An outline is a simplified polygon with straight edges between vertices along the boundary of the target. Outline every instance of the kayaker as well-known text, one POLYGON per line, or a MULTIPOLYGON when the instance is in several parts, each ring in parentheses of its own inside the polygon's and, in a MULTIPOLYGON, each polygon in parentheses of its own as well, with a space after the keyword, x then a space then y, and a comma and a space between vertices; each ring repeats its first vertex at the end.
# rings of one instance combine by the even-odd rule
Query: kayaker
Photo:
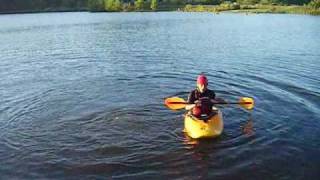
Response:
POLYGON ((189 105, 186 106, 186 110, 191 110, 192 115, 200 119, 201 115, 205 115, 209 116, 212 112, 212 108, 214 104, 215 103, 220 102, 224 102, 224 100, 220 98, 216 98, 215 92, 212 90, 208 89, 208 81, 207 77, 203 74, 202 74, 197 77, 196 89, 190 92, 189 96, 188 97, 188 101, 187 101, 189 105))

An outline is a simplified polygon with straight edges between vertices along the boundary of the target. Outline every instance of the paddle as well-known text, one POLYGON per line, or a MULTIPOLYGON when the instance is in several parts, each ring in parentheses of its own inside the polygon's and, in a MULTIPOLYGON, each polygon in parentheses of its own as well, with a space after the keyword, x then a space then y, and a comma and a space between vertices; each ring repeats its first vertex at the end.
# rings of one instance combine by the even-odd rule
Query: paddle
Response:
MULTIPOLYGON (((165 99, 165 104, 169 109, 176 110, 185 108, 189 103, 188 103, 183 99, 179 97, 170 97, 165 99)), ((232 104, 237 104, 246 109, 249 110, 253 109, 254 105, 254 101, 253 98, 245 97, 241 97, 238 102, 218 102, 213 104, 217 104, 225 105, 232 104)))

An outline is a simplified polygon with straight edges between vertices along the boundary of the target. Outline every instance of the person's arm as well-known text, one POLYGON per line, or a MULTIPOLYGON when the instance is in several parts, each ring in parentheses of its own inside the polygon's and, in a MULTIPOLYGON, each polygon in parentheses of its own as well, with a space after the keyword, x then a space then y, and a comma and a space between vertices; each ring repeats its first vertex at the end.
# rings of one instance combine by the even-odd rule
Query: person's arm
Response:
POLYGON ((195 103, 194 105, 195 101, 195 95, 193 90, 192 93, 191 91, 188 97, 188 98, 187 102, 190 104, 187 104, 185 108, 186 110, 190 110, 195 107, 195 103))
POLYGON ((213 90, 211 96, 211 101, 213 104, 222 103, 227 103, 224 99, 220 97, 216 97, 216 95, 213 90))
POLYGON ((186 105, 185 109, 188 110, 190 110, 195 107, 195 104, 189 104, 187 105, 186 105))

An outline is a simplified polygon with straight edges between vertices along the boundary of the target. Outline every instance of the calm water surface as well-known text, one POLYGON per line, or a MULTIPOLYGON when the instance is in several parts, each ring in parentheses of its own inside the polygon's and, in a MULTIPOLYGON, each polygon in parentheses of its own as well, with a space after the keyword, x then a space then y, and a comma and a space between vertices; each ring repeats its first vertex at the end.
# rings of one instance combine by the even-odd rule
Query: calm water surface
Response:
POLYGON ((320 17, 296 15, 251 15, 235 14, 183 13, 53 13, 10 15, 0 15, 0 175, 1 179, 86 179, 91 178, 136 179, 166 179, 170 178, 193 179, 319 179, 320 155, 320 87, 320 17), (232 102, 241 96, 255 97, 256 103, 254 111, 248 112, 235 106, 221 107, 224 115, 225 129, 221 137, 209 140, 191 140, 183 134, 183 111, 173 112, 163 107, 163 98, 175 95, 185 98, 195 85, 195 77, 201 72, 205 72, 209 78, 210 88, 215 90, 217 95, 232 102))

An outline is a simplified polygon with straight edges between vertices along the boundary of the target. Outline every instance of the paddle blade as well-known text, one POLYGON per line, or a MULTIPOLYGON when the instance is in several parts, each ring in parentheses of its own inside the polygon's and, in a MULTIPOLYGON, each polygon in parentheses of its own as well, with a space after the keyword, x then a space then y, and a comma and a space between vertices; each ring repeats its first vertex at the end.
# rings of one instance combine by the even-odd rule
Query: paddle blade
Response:
POLYGON ((165 104, 169 109, 176 110, 180 109, 185 108, 187 103, 184 99, 177 97, 173 97, 165 99, 165 104))
POLYGON ((244 108, 248 110, 249 110, 253 109, 254 105, 254 101, 253 98, 245 97, 241 97, 239 100, 239 105, 244 108))

